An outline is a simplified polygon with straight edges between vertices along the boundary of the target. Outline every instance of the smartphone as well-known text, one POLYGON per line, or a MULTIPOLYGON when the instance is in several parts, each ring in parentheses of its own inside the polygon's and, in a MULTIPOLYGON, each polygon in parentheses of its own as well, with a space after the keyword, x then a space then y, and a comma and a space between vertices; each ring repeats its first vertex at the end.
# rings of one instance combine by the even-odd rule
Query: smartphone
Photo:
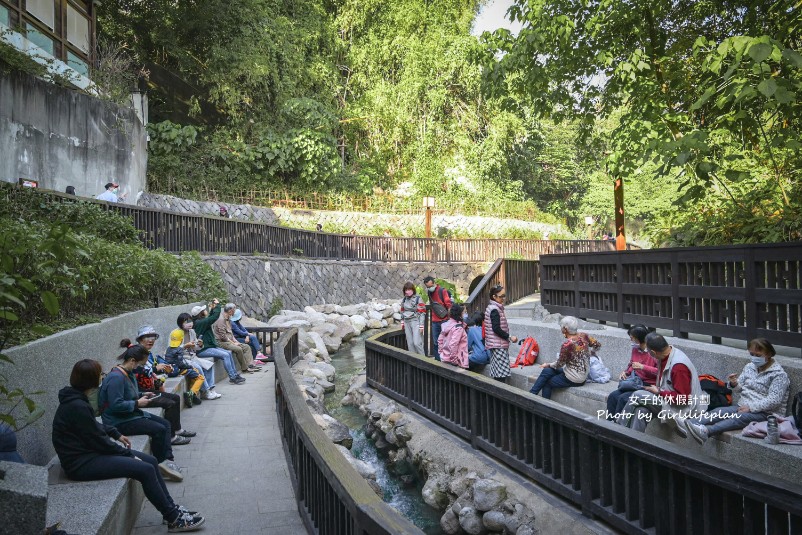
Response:
POLYGON ((159 393, 149 398, 151 400, 158 398, 161 396, 161 393, 159 393))

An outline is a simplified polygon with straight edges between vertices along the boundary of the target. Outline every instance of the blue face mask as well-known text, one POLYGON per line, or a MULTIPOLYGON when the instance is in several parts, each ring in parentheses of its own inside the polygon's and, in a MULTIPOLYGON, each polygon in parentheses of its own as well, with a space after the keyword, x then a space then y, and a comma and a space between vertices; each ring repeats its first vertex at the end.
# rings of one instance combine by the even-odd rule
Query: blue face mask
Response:
POLYGON ((765 357, 759 356, 751 356, 751 360, 753 364, 757 367, 760 367, 766 364, 766 360, 765 357))

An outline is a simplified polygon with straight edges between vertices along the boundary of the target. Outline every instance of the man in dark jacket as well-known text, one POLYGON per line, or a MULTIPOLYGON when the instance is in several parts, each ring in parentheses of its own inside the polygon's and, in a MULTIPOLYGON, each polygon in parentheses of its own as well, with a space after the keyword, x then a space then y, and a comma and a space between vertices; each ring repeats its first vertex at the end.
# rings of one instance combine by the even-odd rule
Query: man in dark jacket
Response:
POLYGON ((197 352, 197 356, 224 360, 225 368, 229 376, 230 383, 240 385, 246 381, 238 372, 234 363, 233 356, 230 351, 218 347, 212 327, 219 317, 221 312, 221 308, 218 300, 215 298, 209 306, 210 311, 207 311, 207 307, 200 305, 195 307, 190 311, 193 321, 193 328, 197 336, 202 343, 203 349, 197 352))
POLYGON ((438 338, 442 330, 442 324, 448 320, 448 313, 453 303, 451 296, 447 290, 436 284, 433 277, 427 276, 424 280, 424 286, 426 287, 430 300, 432 327, 431 331, 433 354, 435 359, 440 361, 438 342, 438 338), (444 308, 438 311, 442 305, 444 308))

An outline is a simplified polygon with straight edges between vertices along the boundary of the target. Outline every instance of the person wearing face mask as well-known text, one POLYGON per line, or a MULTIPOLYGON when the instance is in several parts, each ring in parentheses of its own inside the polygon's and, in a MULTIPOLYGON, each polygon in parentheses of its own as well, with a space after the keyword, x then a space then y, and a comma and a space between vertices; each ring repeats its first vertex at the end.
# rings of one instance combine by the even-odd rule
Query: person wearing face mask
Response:
POLYGON ((657 372, 657 362, 647 349, 645 340, 649 332, 645 325, 639 324, 631 327, 628 331, 631 342, 631 357, 628 367, 619 376, 619 388, 608 395, 607 400, 607 419, 613 421, 615 415, 620 413, 624 407, 631 393, 644 386, 650 386, 656 384, 657 372))
POLYGON ((776 352, 771 343, 765 338, 758 338, 750 341, 748 346, 751 362, 747 364, 739 375, 735 373, 728 375, 728 386, 735 392, 740 392, 740 396, 736 405, 715 409, 696 419, 678 420, 677 425, 679 433, 685 436, 689 435, 700 444, 704 444, 709 437, 728 431, 742 429, 752 422, 766 421, 771 414, 784 415, 789 396, 790 381, 788 376, 781 366, 774 358, 776 352))
POLYGON ((406 336, 407 346, 409 351, 420 354, 425 354, 424 350, 423 337, 425 318, 425 304, 419 295, 417 295, 414 284, 408 280, 403 287, 403 297, 401 303, 401 324, 406 336))
POLYGON ((570 316, 564 316, 560 322, 561 332, 566 339, 561 346, 557 361, 541 364, 542 371, 529 392, 535 395, 539 393, 546 399, 550 399, 554 389, 582 386, 586 382, 590 368, 590 358, 592 353, 601 347, 599 342, 585 333, 578 333, 579 322, 576 317, 570 316))
POLYGON ((449 319, 449 311, 453 303, 449 292, 437 284, 432 276, 427 276, 424 280, 424 285, 428 293, 431 307, 431 322, 432 350, 435 360, 440 360, 438 341, 442 328, 443 323, 449 319))
POLYGON ((197 336, 193 328, 194 324, 191 316, 187 313, 181 313, 177 319, 178 328, 170 332, 169 347, 165 356, 176 354, 192 362, 196 369, 200 371, 203 377, 203 387, 200 391, 202 400, 214 400, 223 396, 215 391, 215 380, 213 362, 206 360, 202 361, 196 356, 203 346, 203 342, 197 336), (203 366, 203 362, 207 362, 212 365, 207 368, 203 366))
POLYGON ((518 337, 509 335, 509 329, 504 308, 504 302, 506 298, 506 293, 503 286, 497 285, 490 289, 489 297, 490 301, 485 311, 484 321, 486 341, 485 346, 490 352, 490 376, 501 382, 505 382, 510 375, 509 344, 518 342, 518 337))
POLYGON ((121 201, 127 196, 125 194, 118 196, 119 190, 119 184, 110 182, 105 185, 105 191, 97 196, 96 199, 99 200, 116 203, 121 201))
POLYGON ((101 365, 97 361, 85 359, 75 363, 70 376, 70 385, 59 390, 59 406, 54 416, 52 427, 52 442, 62 467, 69 478, 76 481, 90 481, 124 477, 134 479, 141 483, 145 496, 161 514, 168 527, 168 532, 185 532, 199 530, 205 519, 197 513, 175 503, 166 486, 156 457, 131 449, 131 441, 113 426, 96 422, 94 410, 87 396, 98 389, 101 379, 101 365))

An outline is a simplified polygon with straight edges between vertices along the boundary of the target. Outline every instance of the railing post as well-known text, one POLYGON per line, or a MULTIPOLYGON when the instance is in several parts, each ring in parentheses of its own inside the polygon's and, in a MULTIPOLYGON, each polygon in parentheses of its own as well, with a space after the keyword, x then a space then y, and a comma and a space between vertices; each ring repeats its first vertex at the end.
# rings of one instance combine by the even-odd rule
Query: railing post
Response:
POLYGON ((479 407, 478 392, 476 388, 470 388, 469 404, 470 424, 470 435, 472 448, 478 451, 478 438, 477 434, 479 419, 478 411, 481 409, 479 407))
POLYGON ((579 470, 580 484, 580 499, 582 512, 586 517, 593 518, 594 516, 591 512, 591 504, 595 497, 594 494, 593 475, 598 464, 598 459, 595 453, 589 436, 583 433, 579 433, 577 447, 579 448, 578 457, 580 464, 579 470))
POLYGON ((677 252, 671 252, 671 287, 672 309, 672 314, 673 336, 678 337, 682 337, 681 328, 681 302, 679 294, 679 285, 680 281, 678 256, 677 252))
POLYGON ((574 257, 574 276, 573 283, 574 287, 575 305, 575 317, 580 318, 581 299, 581 295, 579 287, 581 278, 580 273, 579 259, 576 257, 574 257))
POLYGON ((757 333, 758 315, 756 299, 757 277, 757 271, 755 267, 755 248, 749 247, 745 250, 744 261, 745 307, 745 316, 746 340, 752 340, 757 337, 757 333))
POLYGON ((624 328, 624 311, 623 278, 623 266, 621 253, 617 254, 616 273, 617 299, 617 322, 619 328, 624 328))

